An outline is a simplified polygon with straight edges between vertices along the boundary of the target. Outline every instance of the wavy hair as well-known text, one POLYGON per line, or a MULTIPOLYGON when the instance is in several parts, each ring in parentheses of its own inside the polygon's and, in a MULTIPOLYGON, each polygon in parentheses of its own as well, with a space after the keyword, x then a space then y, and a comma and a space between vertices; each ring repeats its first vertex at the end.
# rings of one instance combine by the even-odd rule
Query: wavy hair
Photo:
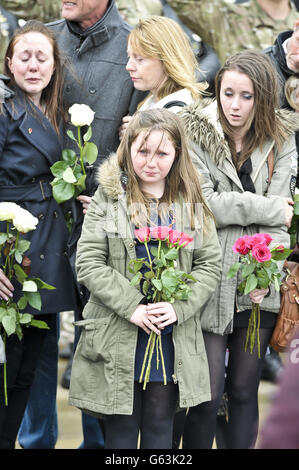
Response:
POLYGON ((276 71, 271 61, 264 53, 255 51, 245 51, 233 55, 227 60, 217 73, 215 81, 216 97, 218 106, 219 119, 230 148, 237 170, 241 167, 245 160, 247 160, 255 149, 262 146, 268 138, 273 139, 279 149, 287 136, 287 130, 278 118, 276 111, 278 108, 279 84, 276 71), (229 123, 224 114, 221 104, 220 95, 222 79, 226 71, 235 71, 247 75, 253 84, 254 96, 254 105, 247 122, 246 131, 242 144, 241 155, 237 158, 235 145, 233 137, 233 128, 229 123))
POLYGON ((179 24, 170 18, 159 16, 152 16, 148 18, 140 19, 138 23, 128 36, 128 43, 136 53, 146 57, 160 60, 163 64, 168 78, 158 91, 158 100, 181 89, 185 88, 189 90, 194 99, 198 99, 208 86, 206 83, 198 83, 197 78, 197 73, 199 69, 198 63, 187 36, 179 24))
POLYGON ((159 213, 159 208, 171 208, 174 203, 178 200, 178 194, 182 195, 184 201, 190 209, 190 222, 193 230, 196 211, 196 205, 200 203, 203 210, 203 217, 212 215, 206 204, 202 192, 198 173, 191 160, 183 128, 179 117, 166 109, 152 109, 147 111, 138 111, 131 119, 117 151, 118 161, 120 168, 127 176, 128 181, 126 190, 128 199, 128 206, 132 208, 131 214, 131 218, 137 226, 142 226, 145 221, 150 223, 150 213, 149 209, 152 196, 144 193, 141 189, 136 175, 133 166, 131 155, 131 146, 141 132, 144 132, 144 143, 152 132, 158 130, 167 136, 173 144, 175 149, 175 158, 172 166, 166 178, 164 194, 159 201, 158 212, 162 219, 165 218, 165 213, 159 213))

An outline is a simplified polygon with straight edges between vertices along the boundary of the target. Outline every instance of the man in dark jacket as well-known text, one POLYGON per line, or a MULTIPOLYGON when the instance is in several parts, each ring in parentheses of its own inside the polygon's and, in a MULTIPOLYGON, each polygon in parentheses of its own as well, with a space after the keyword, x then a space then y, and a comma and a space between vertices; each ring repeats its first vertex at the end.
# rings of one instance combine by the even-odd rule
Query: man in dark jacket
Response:
POLYGON ((282 87, 281 91, 280 100, 281 107, 291 109, 286 99, 284 91, 284 86, 289 77, 293 75, 299 75, 299 21, 295 24, 295 29, 290 31, 286 31, 279 34, 274 45, 267 48, 264 51, 273 62, 280 78, 282 87))

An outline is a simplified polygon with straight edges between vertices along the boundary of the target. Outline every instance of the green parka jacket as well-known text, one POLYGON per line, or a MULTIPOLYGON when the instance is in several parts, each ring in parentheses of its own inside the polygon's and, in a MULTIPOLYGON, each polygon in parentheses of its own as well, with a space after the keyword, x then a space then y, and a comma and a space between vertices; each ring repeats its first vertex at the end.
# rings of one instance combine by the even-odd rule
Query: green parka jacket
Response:
MULTIPOLYGON (((297 113, 284 110, 277 111, 277 117, 287 126, 288 136, 279 150, 271 139, 267 140, 262 147, 255 150, 251 155, 252 167, 251 177, 255 187, 255 194, 244 190, 233 162, 229 147, 218 119, 216 100, 203 109, 201 103, 184 108, 180 113, 191 140, 193 162, 196 164, 202 176, 202 189, 207 202, 215 218, 217 231, 223 254, 222 276, 215 293, 210 299, 201 315, 201 324, 203 330, 221 334, 231 333, 233 328, 233 320, 235 304, 239 312, 251 308, 251 301, 248 295, 238 295, 237 286, 241 281, 240 277, 227 280, 227 273, 230 266, 238 260, 238 255, 231 250, 235 242, 240 236, 268 232, 273 238, 272 244, 282 244, 289 248, 290 240, 286 224, 285 197, 291 198, 294 191, 297 173, 297 154, 294 134, 294 130, 299 128, 299 117, 297 113), (272 148, 274 149, 274 168, 271 183, 267 183, 269 177, 267 158, 272 148)), ((271 287, 269 296, 264 298, 261 306, 264 310, 278 313, 280 305, 280 295, 271 287)), ((281 270, 284 262, 279 262, 281 270)))
MULTIPOLYGON (((93 415, 132 414, 135 353, 137 339, 138 327, 130 322, 131 317, 144 295, 135 287, 129 284, 133 275, 128 270, 128 262, 136 257, 133 228, 128 216, 126 195, 120 180, 121 175, 116 156, 112 155, 99 169, 99 187, 92 200, 84 220, 81 237, 78 244, 77 259, 78 281, 86 286, 92 294, 83 312, 83 320, 76 323, 81 329, 81 334, 73 362, 69 398, 69 403, 93 415)), ((221 265, 221 252, 214 223, 210 218, 205 232, 198 223, 193 233, 188 225, 184 205, 176 205, 176 230, 188 232, 194 238, 194 242, 181 249, 177 267, 194 276, 198 281, 193 286, 193 292, 188 301, 175 301, 174 306, 178 319, 173 329, 173 337, 175 356, 173 381, 179 386, 179 406, 183 408, 194 406, 210 399, 209 371, 200 322, 200 311, 214 291, 220 277, 221 265)))

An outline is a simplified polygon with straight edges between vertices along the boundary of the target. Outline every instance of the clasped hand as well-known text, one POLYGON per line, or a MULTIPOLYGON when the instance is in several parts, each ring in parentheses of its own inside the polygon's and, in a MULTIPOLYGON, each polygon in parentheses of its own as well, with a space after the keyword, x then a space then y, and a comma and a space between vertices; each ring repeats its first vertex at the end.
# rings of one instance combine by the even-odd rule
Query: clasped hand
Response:
POLYGON ((151 304, 145 305, 139 304, 131 317, 130 322, 142 328, 145 332, 149 334, 153 331, 160 336, 162 328, 163 330, 166 326, 176 322, 177 318, 173 305, 167 302, 158 302, 151 304))
POLYGON ((249 295, 250 298, 253 303, 259 304, 263 301, 264 297, 268 294, 269 290, 269 288, 265 288, 267 289, 256 289, 250 292, 249 295))
POLYGON ((0 299, 4 299, 6 301, 10 298, 8 297, 12 298, 13 296, 14 287, 13 286, 9 280, 5 275, 1 269, 0 270, 0 299))

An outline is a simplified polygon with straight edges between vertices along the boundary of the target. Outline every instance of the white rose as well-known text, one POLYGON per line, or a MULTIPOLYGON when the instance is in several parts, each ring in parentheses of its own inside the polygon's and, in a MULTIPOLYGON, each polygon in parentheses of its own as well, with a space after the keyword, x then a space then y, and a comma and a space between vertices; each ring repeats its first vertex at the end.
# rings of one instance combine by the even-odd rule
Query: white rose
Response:
POLYGON ((32 230, 35 230, 38 222, 38 219, 35 217, 28 211, 20 207, 19 206, 18 211, 17 211, 13 220, 13 224, 14 226, 19 232, 26 233, 32 230))
POLYGON ((1 202, 0 205, 0 221, 8 221, 12 222, 17 212, 20 207, 16 204, 12 202, 1 202))
POLYGON ((89 126, 92 122, 93 121, 95 112, 92 111, 90 107, 84 104, 74 104, 69 108, 69 112, 71 115, 71 121, 73 125, 78 127, 86 125, 89 126))

